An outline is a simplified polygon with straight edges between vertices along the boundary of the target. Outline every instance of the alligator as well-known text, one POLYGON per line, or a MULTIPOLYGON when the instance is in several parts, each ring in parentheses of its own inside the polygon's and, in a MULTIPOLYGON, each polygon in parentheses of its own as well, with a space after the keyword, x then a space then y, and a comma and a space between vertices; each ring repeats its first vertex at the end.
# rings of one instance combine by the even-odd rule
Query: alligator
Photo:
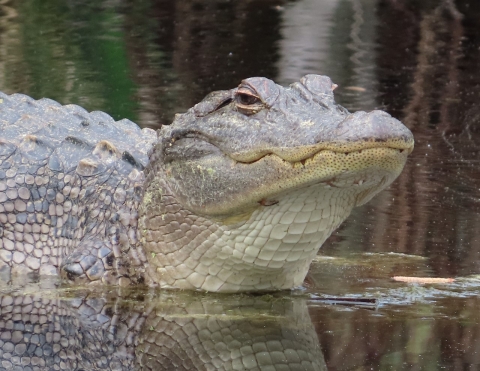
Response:
POLYGON ((50 99, 35 100, 22 94, 0 94, 0 268, 12 274, 57 274, 76 283, 129 285, 134 284, 215 292, 269 291, 295 288, 301 285, 321 245, 349 214, 354 206, 362 205, 390 184, 401 172, 414 144, 412 133, 399 121, 382 111, 350 113, 334 101, 335 84, 326 76, 307 75, 285 88, 266 78, 256 77, 243 80, 237 88, 211 93, 184 114, 177 114, 172 124, 163 126, 159 131, 139 127, 127 119, 116 121, 104 112, 89 112, 76 105, 62 105, 50 99))

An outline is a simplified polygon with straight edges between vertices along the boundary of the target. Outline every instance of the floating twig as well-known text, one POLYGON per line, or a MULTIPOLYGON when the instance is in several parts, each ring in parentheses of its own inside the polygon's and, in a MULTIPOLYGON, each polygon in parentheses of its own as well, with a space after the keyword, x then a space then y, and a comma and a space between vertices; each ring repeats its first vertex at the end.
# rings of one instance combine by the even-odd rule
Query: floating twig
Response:
POLYGON ((436 284, 451 283, 455 281, 455 279, 453 278, 442 278, 426 277, 422 277, 400 276, 395 276, 391 278, 395 281, 409 283, 431 284, 436 284))

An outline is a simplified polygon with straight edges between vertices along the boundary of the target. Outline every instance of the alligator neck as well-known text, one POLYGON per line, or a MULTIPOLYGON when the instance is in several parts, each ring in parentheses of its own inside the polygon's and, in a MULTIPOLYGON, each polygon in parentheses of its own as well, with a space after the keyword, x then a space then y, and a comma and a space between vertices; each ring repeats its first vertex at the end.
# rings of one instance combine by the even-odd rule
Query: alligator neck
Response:
POLYGON ((331 233, 350 213, 354 201, 341 188, 312 186, 292 192, 277 204, 269 206, 262 206, 255 210, 248 219, 234 224, 220 222, 196 215, 182 207, 161 177, 157 177, 147 184, 146 191, 140 209, 139 227, 148 263, 146 280, 148 284, 166 287, 227 292, 256 291, 267 291, 285 289, 301 285, 308 271, 309 266, 321 245, 331 233))

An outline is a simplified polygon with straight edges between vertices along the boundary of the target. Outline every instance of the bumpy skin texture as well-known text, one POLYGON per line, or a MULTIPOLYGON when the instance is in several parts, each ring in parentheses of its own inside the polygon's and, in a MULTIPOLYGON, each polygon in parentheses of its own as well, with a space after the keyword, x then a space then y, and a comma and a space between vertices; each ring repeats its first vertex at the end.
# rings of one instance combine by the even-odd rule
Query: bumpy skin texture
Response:
POLYGON ((59 269, 68 279, 125 284, 145 281, 151 286, 225 292, 260 291, 287 289, 301 285, 320 246, 348 215, 353 207, 364 203, 390 184, 400 173, 413 146, 413 135, 403 124, 381 111, 350 113, 334 102, 332 81, 326 76, 308 75, 286 89, 265 78, 251 78, 243 81, 238 88, 212 93, 184 114, 176 116, 173 124, 162 128, 157 135, 150 129, 139 129, 126 119, 116 123, 106 114, 99 112, 88 113, 78 106, 64 106, 47 99, 36 101, 21 95, 1 96, 0 111, 0 265, 15 272, 51 273, 59 269))
POLYGON ((278 300, 246 297, 229 301, 203 300, 196 298, 159 297, 158 304, 135 301, 135 307, 130 307, 118 297, 99 297, 93 294, 72 299, 47 299, 44 294, 0 295, 0 370, 48 371, 57 370, 125 370, 178 371, 203 370, 273 370, 284 371, 295 370, 316 371, 327 370, 318 340, 311 322, 304 299, 278 300))
POLYGON ((49 99, 35 100, 20 94, 8 96, 0 93, 0 267, 16 273, 37 272, 41 274, 57 273, 60 266, 66 276, 89 280, 116 283, 120 279, 138 281, 144 279, 134 272, 135 267, 145 265, 145 258, 138 242, 137 210, 143 189, 143 168, 148 162, 147 152, 156 138, 155 131, 147 129, 140 130, 137 125, 127 120, 115 122, 111 117, 101 112, 89 113, 80 107, 73 105, 63 106, 49 99))

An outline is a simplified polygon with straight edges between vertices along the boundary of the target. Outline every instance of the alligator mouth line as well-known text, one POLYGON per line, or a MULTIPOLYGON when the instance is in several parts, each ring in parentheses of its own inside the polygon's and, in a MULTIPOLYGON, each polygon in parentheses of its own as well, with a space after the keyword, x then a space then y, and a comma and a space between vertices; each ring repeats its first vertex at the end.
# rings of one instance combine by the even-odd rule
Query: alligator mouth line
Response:
POLYGON ((284 158, 276 153, 272 152, 267 153, 256 159, 251 161, 241 161, 231 158, 236 162, 242 164, 249 165, 257 163, 269 157, 275 157, 281 160, 286 164, 290 164, 292 168, 296 168, 300 166, 305 167, 311 162, 316 160, 315 159, 318 155, 325 154, 329 152, 338 155, 343 155, 345 156, 361 154, 363 152, 371 150, 381 150, 390 151, 393 153, 401 154, 407 150, 409 155, 413 151, 413 147, 405 148, 399 148, 384 146, 374 146, 370 147, 366 147, 361 149, 349 151, 342 151, 325 148, 319 150, 308 157, 302 159, 297 161, 292 161, 284 158))
POLYGON ((407 150, 409 155, 414 149, 413 141, 391 140, 372 142, 374 141, 366 141, 359 143, 353 145, 354 149, 349 150, 342 147, 342 142, 331 146, 320 143, 308 146, 304 148, 304 152, 307 152, 306 156, 295 155, 296 148, 279 148, 277 151, 271 150, 262 151, 259 157, 248 160, 242 158, 255 157, 255 155, 251 156, 246 156, 242 153, 230 154, 223 152, 218 146, 213 143, 213 139, 197 131, 188 130, 187 132, 176 133, 171 137, 169 145, 171 146, 174 142, 184 138, 196 139, 208 143, 222 152, 236 163, 250 165, 258 162, 270 156, 274 156, 289 164, 293 167, 304 166, 304 167, 318 155, 327 152, 346 155, 359 154, 367 150, 382 149, 396 151, 400 154, 407 150))

